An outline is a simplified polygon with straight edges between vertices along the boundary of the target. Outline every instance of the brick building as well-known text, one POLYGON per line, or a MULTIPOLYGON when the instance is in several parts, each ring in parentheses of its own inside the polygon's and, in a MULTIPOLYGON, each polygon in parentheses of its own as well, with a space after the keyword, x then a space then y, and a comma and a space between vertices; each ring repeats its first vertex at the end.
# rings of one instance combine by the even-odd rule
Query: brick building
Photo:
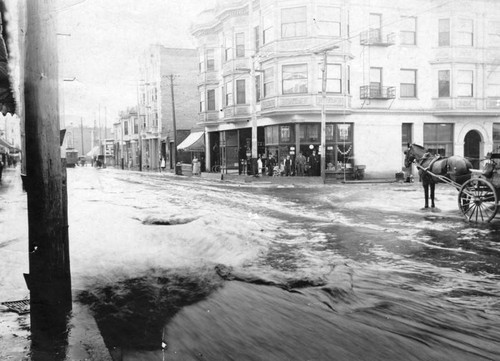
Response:
POLYGON ((198 72, 198 59, 196 49, 186 49, 168 48, 161 45, 151 45, 144 55, 141 60, 140 69, 141 78, 138 87, 138 113, 143 159, 143 169, 158 170, 162 157, 166 158, 167 167, 173 170, 174 160, 174 122, 172 104, 174 104, 175 111, 176 145, 180 144, 188 135, 192 127, 196 124, 199 105, 196 84, 196 79, 198 72), (173 85, 174 101, 172 97, 172 81, 173 85))

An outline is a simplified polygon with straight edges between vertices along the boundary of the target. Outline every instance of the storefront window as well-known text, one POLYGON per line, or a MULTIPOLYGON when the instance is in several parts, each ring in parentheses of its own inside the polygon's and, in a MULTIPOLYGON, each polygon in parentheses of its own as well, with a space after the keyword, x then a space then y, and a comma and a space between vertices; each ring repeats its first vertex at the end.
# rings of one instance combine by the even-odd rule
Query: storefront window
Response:
POLYGON ((353 139, 353 127, 351 123, 328 123, 325 128, 326 134, 326 170, 340 170, 352 168, 354 160, 353 139))
POLYGON ((326 141, 333 141, 334 139, 334 128, 333 124, 326 124, 325 132, 326 134, 326 141))
POLYGON ((301 142, 310 143, 318 143, 320 140, 320 124, 315 123, 317 124, 301 124, 300 127, 300 140, 301 142))
POLYGON ((442 156, 449 156, 453 155, 453 124, 443 123, 437 124, 424 124, 424 147, 434 154, 439 154, 442 156))
POLYGON ((494 123, 493 126, 493 152, 499 153, 500 151, 500 123, 494 123))
POLYGON ((277 144, 279 143, 279 126, 269 126, 265 128, 265 143, 266 145, 277 144))
POLYGON ((290 134, 290 126, 281 126, 281 142, 290 142, 291 139, 290 134))

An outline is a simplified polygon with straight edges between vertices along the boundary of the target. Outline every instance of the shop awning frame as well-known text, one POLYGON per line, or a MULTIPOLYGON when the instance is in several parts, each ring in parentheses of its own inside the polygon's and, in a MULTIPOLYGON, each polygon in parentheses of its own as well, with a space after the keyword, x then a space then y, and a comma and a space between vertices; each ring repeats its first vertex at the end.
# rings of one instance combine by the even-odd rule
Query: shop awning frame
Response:
POLYGON ((186 139, 177 146, 177 150, 182 151, 201 152, 205 152, 205 132, 201 131, 202 132, 194 132, 190 133, 186 139))
POLYGON ((14 151, 18 149, 16 147, 12 145, 4 139, 2 138, 0 138, 0 146, 6 148, 10 150, 8 151, 14 151))

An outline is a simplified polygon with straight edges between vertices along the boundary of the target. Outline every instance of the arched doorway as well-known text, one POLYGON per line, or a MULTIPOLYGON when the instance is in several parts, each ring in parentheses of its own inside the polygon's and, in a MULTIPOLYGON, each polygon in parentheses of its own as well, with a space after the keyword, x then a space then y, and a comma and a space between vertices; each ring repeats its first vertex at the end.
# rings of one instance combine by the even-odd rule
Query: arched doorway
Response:
POLYGON ((480 155, 480 150, 481 138, 480 133, 474 130, 470 130, 466 135, 464 141, 464 157, 469 159, 472 164, 474 169, 479 169, 480 155))

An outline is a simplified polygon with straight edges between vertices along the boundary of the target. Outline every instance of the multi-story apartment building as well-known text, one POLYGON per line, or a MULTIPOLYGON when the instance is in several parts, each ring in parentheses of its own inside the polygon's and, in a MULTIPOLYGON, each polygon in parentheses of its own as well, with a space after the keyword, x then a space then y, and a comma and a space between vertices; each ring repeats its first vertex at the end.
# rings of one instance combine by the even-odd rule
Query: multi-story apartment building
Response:
POLYGON ((197 53, 195 49, 186 49, 168 48, 161 45, 151 45, 142 58, 140 72, 141 76, 138 94, 138 106, 140 122, 140 134, 141 138, 144 168, 154 170, 159 168, 163 156, 169 169, 173 169, 175 161, 174 142, 174 128, 176 132, 175 142, 177 146, 186 136, 197 121, 198 109, 196 79, 198 71, 197 66, 197 53))
POLYGON ((320 150, 322 131, 325 138, 325 159, 329 170, 366 164, 366 176, 373 177, 392 175, 401 170, 403 163, 403 149, 408 141, 420 144, 443 155, 460 155, 470 158, 477 168, 482 157, 500 145, 500 2, 492 0, 457 1, 435 0, 307 0, 241 0, 237 1, 220 1, 216 7, 201 14, 191 30, 196 39, 200 63, 198 81, 200 104, 199 122, 205 126, 206 136, 207 167, 217 164, 228 170, 236 170, 243 159, 255 153, 255 143, 258 154, 267 157, 272 154, 281 159, 288 154, 295 156, 300 150, 307 156, 314 150, 320 150), (324 130, 321 121, 322 113, 326 118, 324 130), (326 81, 323 95, 323 73, 326 81))
POLYGON ((141 149, 142 147, 142 140, 140 136, 140 122, 136 108, 130 108, 125 111, 120 112, 118 121, 113 124, 114 144, 114 155, 115 159, 114 163, 120 167, 130 169, 142 170, 143 160, 141 149))

